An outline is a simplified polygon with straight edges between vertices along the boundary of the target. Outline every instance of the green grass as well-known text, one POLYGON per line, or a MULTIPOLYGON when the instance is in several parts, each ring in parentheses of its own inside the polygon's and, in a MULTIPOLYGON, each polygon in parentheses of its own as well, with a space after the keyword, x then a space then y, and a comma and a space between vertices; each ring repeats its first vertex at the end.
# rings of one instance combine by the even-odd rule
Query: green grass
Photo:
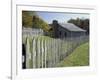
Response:
POLYGON ((89 43, 84 43, 86 44, 83 44, 78 47, 68 56, 62 61, 56 65, 59 67, 63 67, 74 66, 88 66, 89 64, 89 43))

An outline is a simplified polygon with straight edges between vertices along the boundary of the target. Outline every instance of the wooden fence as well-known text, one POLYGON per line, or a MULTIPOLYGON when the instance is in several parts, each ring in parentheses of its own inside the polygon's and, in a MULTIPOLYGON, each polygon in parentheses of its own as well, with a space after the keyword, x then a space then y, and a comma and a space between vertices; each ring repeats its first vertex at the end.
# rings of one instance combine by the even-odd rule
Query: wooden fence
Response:
POLYGON ((25 45, 26 55, 23 55, 24 60, 22 61, 25 62, 25 65, 27 69, 34 68, 46 68, 57 67, 57 64, 70 54, 76 47, 85 42, 88 41, 88 36, 84 36, 73 38, 66 39, 68 38, 62 39, 58 39, 52 38, 45 36, 27 36, 23 37, 23 44, 25 45))

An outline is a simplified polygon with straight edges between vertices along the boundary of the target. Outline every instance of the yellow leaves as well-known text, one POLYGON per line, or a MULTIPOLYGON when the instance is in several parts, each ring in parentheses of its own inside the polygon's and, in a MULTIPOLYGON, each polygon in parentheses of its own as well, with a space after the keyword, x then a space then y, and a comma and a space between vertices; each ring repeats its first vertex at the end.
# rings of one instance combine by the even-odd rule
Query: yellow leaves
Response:
POLYGON ((22 26, 26 27, 35 28, 40 28, 47 32, 50 31, 51 27, 47 24, 49 23, 47 23, 39 17, 36 13, 37 12, 31 11, 22 11, 22 26))
POLYGON ((31 16, 27 13, 26 12, 22 12, 22 19, 23 23, 22 21, 23 26, 28 27, 32 27, 32 16, 31 16))

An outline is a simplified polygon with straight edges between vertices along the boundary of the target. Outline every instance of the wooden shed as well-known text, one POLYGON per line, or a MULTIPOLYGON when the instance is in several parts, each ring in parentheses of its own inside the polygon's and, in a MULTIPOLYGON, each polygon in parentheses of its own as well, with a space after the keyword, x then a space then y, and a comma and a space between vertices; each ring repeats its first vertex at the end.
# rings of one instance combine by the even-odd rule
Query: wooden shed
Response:
POLYGON ((70 38, 73 37, 71 38, 78 37, 85 36, 86 32, 86 30, 84 30, 75 25, 71 23, 58 23, 58 21, 54 20, 52 24, 51 25, 53 29, 54 32, 53 33, 54 37, 57 38, 70 38))

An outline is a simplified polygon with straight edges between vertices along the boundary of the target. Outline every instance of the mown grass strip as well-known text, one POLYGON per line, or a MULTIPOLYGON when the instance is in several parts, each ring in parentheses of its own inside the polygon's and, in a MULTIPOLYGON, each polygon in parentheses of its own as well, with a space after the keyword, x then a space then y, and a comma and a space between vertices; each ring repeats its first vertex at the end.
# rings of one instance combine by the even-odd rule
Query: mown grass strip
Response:
POLYGON ((62 61, 56 65, 59 67, 63 67, 72 66, 88 66, 89 64, 89 43, 84 43, 86 44, 83 44, 78 47, 68 56, 62 61))

